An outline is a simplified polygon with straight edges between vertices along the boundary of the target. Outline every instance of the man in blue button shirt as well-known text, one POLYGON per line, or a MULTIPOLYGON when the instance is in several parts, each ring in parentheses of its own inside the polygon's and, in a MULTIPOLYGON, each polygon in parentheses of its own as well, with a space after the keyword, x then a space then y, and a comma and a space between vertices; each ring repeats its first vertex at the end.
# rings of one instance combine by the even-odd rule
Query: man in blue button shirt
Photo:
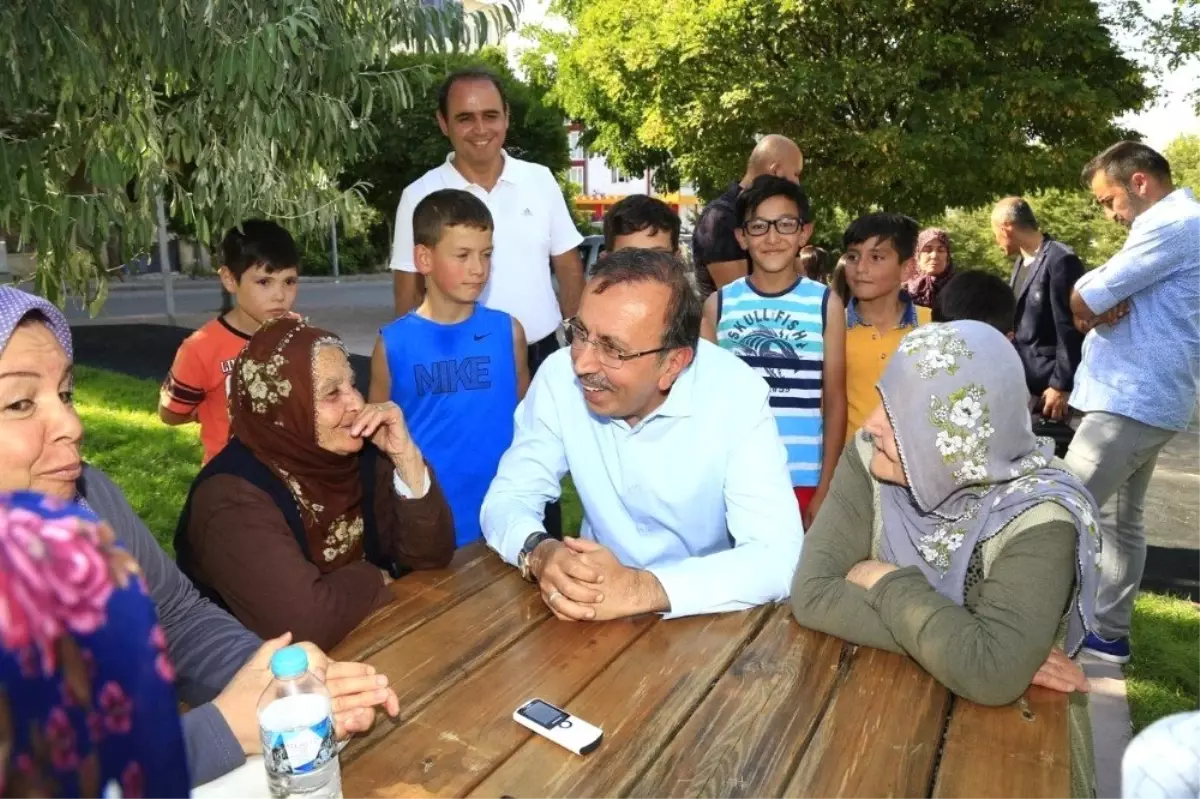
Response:
POLYGON ((1085 415, 1065 460, 1101 505, 1101 577, 1096 606, 1099 634, 1090 634, 1085 647, 1099 658, 1118 663, 1129 662, 1129 622, 1145 562, 1144 500, 1160 449, 1177 433, 1187 428, 1195 412, 1200 371, 1200 205, 1187 189, 1174 189, 1167 160, 1141 143, 1118 142, 1086 165, 1083 176, 1109 219, 1131 228, 1124 247, 1104 265, 1078 279, 1071 297, 1071 310, 1080 329, 1088 330, 1070 404, 1085 415))
POLYGON ((502 458, 481 510, 481 525, 488 544, 539 588, 544 601, 560 620, 600 620, 650 613, 678 616, 739 610, 787 598, 801 550, 803 531, 793 492, 786 451, 777 431, 766 382, 737 357, 700 338, 700 303, 675 256, 649 250, 622 250, 602 258, 585 287, 578 316, 564 322, 569 348, 549 356, 516 412, 513 444, 502 458), (565 473, 570 472, 585 513, 579 538, 556 541, 544 532, 541 507, 558 498, 565 473))

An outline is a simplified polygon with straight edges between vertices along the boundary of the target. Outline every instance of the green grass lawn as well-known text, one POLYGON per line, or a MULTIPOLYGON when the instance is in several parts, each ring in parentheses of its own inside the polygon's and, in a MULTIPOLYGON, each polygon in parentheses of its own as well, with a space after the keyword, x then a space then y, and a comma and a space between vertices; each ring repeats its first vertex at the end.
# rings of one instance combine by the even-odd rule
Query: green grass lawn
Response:
MULTIPOLYGON (((122 489, 133 507, 168 552, 172 552, 171 538, 190 483, 199 468, 202 453, 196 425, 172 428, 161 423, 156 414, 159 384, 96 369, 77 367, 76 402, 86 430, 84 453, 89 462, 104 470, 122 489)), ((1191 602, 1164 596, 1144 593, 1136 604, 1133 625, 1133 660, 1127 670, 1129 700, 1135 731, 1165 715, 1198 707, 1200 660, 1200 612, 1191 602)), ((566 480, 563 497, 564 529, 577 531, 583 514, 574 488, 566 480)))
POLYGON ((85 427, 84 455, 90 463, 106 472, 120 487, 132 506, 166 550, 173 554, 172 540, 177 520, 191 482, 199 470, 202 454, 198 425, 168 427, 157 416, 159 385, 153 381, 132 378, 103 370, 76 367, 76 405, 85 427))
POLYGON ((1126 670, 1128 696, 1133 727, 1136 732, 1163 716, 1199 708, 1198 695, 1200 691, 1200 656, 1197 649, 1200 636, 1200 610, 1190 601, 1167 596, 1144 593, 1137 599, 1132 627, 1132 660, 1126 670))

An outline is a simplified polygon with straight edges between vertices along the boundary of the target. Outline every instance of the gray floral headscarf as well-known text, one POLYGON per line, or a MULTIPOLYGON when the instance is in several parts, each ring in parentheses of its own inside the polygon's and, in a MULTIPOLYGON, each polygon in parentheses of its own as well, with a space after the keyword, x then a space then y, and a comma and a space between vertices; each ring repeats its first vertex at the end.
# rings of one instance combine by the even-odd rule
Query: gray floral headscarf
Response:
POLYGON ((962 606, 969 562, 976 547, 1025 512, 1046 501, 1058 503, 1074 516, 1078 532, 1076 589, 1067 642, 1071 655, 1079 648, 1085 631, 1095 630, 1093 613, 1098 577, 1099 540, 1094 500, 1074 475, 1051 465, 1054 444, 1048 439, 1034 437, 1026 402, 1025 375, 1012 343, 991 326, 973 321, 924 325, 904 337, 878 385, 895 436, 908 487, 882 483, 883 559, 901 566, 917 565, 938 592, 962 606))

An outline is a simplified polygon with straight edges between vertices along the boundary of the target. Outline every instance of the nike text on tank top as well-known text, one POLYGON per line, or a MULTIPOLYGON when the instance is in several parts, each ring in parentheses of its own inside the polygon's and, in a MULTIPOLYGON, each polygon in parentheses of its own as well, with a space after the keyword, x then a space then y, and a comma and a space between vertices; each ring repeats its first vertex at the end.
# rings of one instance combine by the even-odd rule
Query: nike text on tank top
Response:
POLYGON ((482 500, 497 471, 499 460, 511 443, 518 399, 511 316, 477 304, 471 317, 457 324, 439 324, 411 312, 381 329, 391 381, 391 399, 403 410, 410 433, 439 480, 454 518, 457 547, 481 538, 479 517, 482 500))
POLYGON ((779 295, 760 294, 744 277, 720 289, 718 301, 717 340, 721 347, 737 355, 766 380, 771 390, 769 401, 783 442, 786 447, 793 486, 814 487, 819 484, 822 458, 823 425, 821 411, 824 317, 829 288, 805 277, 779 295))

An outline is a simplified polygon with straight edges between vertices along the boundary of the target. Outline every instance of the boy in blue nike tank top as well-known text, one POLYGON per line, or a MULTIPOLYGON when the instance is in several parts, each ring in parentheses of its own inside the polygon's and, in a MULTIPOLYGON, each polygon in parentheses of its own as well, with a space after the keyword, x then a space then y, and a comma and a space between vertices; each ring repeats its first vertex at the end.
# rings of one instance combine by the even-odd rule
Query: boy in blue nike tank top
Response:
POLYGON ((487 206, 470 192, 448 188, 428 195, 414 208, 414 262, 425 279, 425 297, 418 307, 381 329, 372 357, 369 402, 393 401, 402 409, 410 433, 437 476, 454 516, 456 547, 481 539, 480 507, 500 461, 512 441, 515 410, 529 383, 526 336, 519 322, 508 314, 476 303, 490 276, 493 222, 487 206))
POLYGON ((741 224, 734 234, 750 257, 750 274, 723 287, 706 300, 702 324, 703 336, 740 357, 766 380, 771 390, 769 401, 787 453, 795 493, 806 528, 810 526, 824 498, 844 446, 847 407, 845 381, 845 314, 841 299, 826 286, 794 272, 794 258, 812 234, 807 196, 798 185, 769 174, 757 178, 736 200, 736 215, 741 224))

